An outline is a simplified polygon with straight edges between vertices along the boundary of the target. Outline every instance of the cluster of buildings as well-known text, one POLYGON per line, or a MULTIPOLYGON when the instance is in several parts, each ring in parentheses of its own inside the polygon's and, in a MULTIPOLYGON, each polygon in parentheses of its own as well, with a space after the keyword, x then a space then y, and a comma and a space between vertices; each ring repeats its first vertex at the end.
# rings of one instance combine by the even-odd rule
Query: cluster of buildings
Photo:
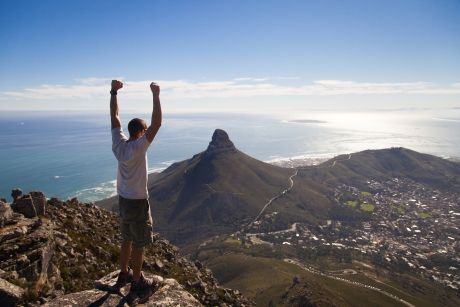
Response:
MULTIPOLYGON (((365 189, 341 184, 335 189, 334 196, 339 206, 347 207, 354 218, 338 220, 326 220, 320 225, 294 224, 286 230, 246 234, 250 238, 257 237, 258 243, 280 244, 289 245, 304 249, 311 249, 324 247, 341 252, 347 251, 367 257, 378 265, 401 271, 411 271, 456 290, 460 290, 460 193, 453 191, 449 192, 432 189, 408 179, 394 178, 385 182, 368 181, 365 189)), ((272 213, 268 218, 274 219, 272 213)), ((259 223, 263 224, 263 218, 259 223)))

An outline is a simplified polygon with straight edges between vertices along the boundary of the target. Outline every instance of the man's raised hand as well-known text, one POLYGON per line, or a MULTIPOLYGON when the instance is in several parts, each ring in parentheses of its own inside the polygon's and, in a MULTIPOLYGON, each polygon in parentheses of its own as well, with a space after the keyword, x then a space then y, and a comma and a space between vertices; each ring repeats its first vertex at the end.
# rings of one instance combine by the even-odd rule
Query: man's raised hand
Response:
POLYGON ((153 82, 150 84, 150 88, 154 97, 159 97, 160 92, 160 88, 159 85, 153 82))
POLYGON ((112 90, 113 90, 117 91, 123 87, 123 83, 121 81, 117 80, 112 80, 111 86, 112 90))
POLYGON ((153 108, 152 113, 151 124, 145 133, 146 135, 147 140, 151 143, 152 142, 161 126, 162 122, 162 114, 160 100, 160 89, 159 85, 154 82, 151 82, 150 87, 151 90, 153 95, 153 108))

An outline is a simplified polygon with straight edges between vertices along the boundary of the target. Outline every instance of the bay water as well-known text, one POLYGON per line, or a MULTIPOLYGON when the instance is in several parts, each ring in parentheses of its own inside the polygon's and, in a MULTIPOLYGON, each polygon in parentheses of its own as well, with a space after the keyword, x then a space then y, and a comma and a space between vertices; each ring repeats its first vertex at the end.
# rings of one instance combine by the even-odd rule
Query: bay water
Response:
MULTIPOLYGON (((162 126, 148 153, 150 171, 161 171, 173 162, 187 159, 206 149, 215 128, 225 129, 238 149, 258 159, 273 163, 294 158, 299 159, 331 158, 338 154, 354 152, 367 149, 376 149, 402 146, 411 149, 444 157, 460 158, 460 109, 440 114, 427 113, 415 114, 408 112, 345 112, 315 111, 282 115, 233 114, 223 113, 179 113, 165 114, 162 126)), ((3 112, 0 117, 0 196, 10 200, 11 188, 19 187, 24 191, 41 190, 48 197, 72 198, 77 197, 82 201, 94 201, 115 195, 117 164, 111 150, 110 117, 104 112, 3 112)), ((149 122, 150 114, 127 114, 121 117, 126 134, 128 121, 134 117, 141 117, 149 122)))

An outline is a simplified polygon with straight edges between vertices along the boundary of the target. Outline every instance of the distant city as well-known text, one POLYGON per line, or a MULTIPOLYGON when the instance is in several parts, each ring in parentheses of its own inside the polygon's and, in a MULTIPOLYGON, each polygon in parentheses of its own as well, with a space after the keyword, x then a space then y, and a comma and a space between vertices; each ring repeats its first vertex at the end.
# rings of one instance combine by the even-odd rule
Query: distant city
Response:
POLYGON ((368 220, 358 223, 330 220, 325 220, 321 225, 310 225, 303 223, 294 223, 289 229, 270 232, 256 232, 268 224, 278 212, 269 213, 264 215, 243 232, 239 232, 236 236, 241 239, 243 236, 254 244, 279 244, 290 245, 303 249, 317 249, 321 247, 327 247, 337 251, 347 250, 357 252, 369 257, 378 265, 399 270, 409 270, 455 290, 460 289, 460 271, 459 243, 454 236, 459 233, 460 217, 460 194, 452 192, 441 192, 415 182, 407 178, 396 178, 383 182, 372 180, 368 181, 368 189, 364 191, 352 186, 341 184, 335 189, 334 198, 339 205, 370 214, 368 220))

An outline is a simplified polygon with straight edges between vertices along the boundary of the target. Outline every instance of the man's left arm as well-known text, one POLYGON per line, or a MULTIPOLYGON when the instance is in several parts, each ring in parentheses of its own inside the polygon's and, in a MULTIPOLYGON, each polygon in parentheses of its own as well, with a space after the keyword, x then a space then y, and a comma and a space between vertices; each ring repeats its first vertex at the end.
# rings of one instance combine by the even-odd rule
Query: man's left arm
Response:
POLYGON ((150 125, 145 133, 147 139, 150 144, 152 142, 161 126, 162 122, 162 113, 160 99, 160 86, 153 82, 150 85, 151 90, 153 95, 153 107, 151 121, 151 125, 150 125))
POLYGON ((123 83, 117 80, 113 80, 112 79, 110 95, 111 93, 110 104, 111 125, 111 129, 118 128, 122 127, 121 126, 121 121, 119 115, 119 110, 117 98, 117 91, 123 87, 123 83))

